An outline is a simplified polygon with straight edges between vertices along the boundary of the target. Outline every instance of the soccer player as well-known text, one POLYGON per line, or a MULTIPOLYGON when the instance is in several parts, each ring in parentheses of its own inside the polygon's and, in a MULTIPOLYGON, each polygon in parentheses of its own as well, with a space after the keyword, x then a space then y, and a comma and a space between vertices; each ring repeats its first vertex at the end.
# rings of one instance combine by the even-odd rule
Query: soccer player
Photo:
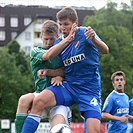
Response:
POLYGON ((117 71, 113 73, 111 77, 112 84, 114 88, 114 89, 107 97, 104 104, 102 111, 102 118, 105 119, 109 120, 108 127, 108 133, 126 133, 128 120, 132 120, 132 116, 128 115, 129 111, 129 98, 124 92, 124 87, 126 83, 125 74, 125 73, 121 71, 117 71))
MULTIPOLYGON (((19 100, 18 105, 16 116, 15 124, 16 128, 16 133, 21 133, 22 127, 25 119, 31 108, 32 103, 34 98, 39 95, 40 92, 52 84, 55 85, 57 85, 62 84, 62 80, 63 80, 62 76, 64 76, 64 73, 62 69, 60 68, 59 67, 59 62, 57 57, 53 58, 54 59, 49 59, 48 50, 52 47, 55 40, 57 39, 59 31, 58 24, 51 20, 47 20, 49 21, 44 22, 42 26, 41 33, 42 46, 34 47, 30 54, 30 65, 33 77, 34 77, 35 85, 35 92, 33 93, 29 93, 21 96, 19 100), (46 76, 42 79, 40 79, 37 75, 37 71, 40 69, 53 69, 51 74, 49 75, 51 76, 46 76), (56 76, 59 75, 61 76, 56 76)), ((66 124, 68 124, 68 122, 67 118, 70 117, 71 113, 69 107, 67 107, 60 105, 62 106, 58 106, 51 109, 50 112, 51 127, 59 123, 66 124)), ((45 111, 46 115, 48 114, 45 111)))
MULTIPOLYGON (((23 128, 22 133, 34 133, 39 125, 39 119, 41 114, 43 110, 49 107, 61 105, 70 106, 76 103, 78 104, 78 109, 83 117, 85 118, 88 133, 100 133, 101 108, 101 88, 100 84, 99 59, 99 52, 104 53, 104 54, 109 52, 108 46, 102 41, 91 27, 79 27, 77 26, 75 35, 73 30, 75 25, 78 25, 78 16, 76 10, 71 7, 65 7, 59 11, 56 16, 60 26, 60 29, 63 35, 56 40, 52 50, 58 54, 59 54, 60 65, 64 68, 65 78, 66 81, 63 82, 61 86, 51 86, 41 92, 39 96, 34 99, 32 109, 31 108, 32 118, 30 114, 25 121, 23 128), (71 42, 66 45, 61 42, 73 34, 71 34, 72 32, 75 37, 71 42), (64 49, 59 52, 59 50, 65 45, 64 49), (32 128, 34 124, 34 129, 32 128)), ((43 74, 43 72, 40 73, 43 74)))
MULTIPOLYGON (((133 97, 130 101, 129 99, 129 111, 130 115, 132 115, 133 117, 133 97)), ((130 130, 130 133, 133 133, 133 119, 131 122, 132 126, 130 130)))

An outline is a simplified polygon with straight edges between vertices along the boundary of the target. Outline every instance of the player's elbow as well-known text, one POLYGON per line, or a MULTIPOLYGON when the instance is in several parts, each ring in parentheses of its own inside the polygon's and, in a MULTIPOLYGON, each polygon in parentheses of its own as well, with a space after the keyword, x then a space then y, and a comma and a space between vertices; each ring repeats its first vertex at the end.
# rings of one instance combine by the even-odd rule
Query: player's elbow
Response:
POLYGON ((101 114, 103 120, 104 119, 105 119, 104 113, 101 114))
POLYGON ((106 112, 102 112, 102 119, 107 119, 107 113, 106 112))
POLYGON ((42 55, 42 59, 43 61, 48 60, 50 60, 54 57, 52 55, 47 53, 46 55, 46 53, 42 55))
POLYGON ((109 53, 109 49, 110 48, 106 47, 101 51, 103 55, 104 54, 108 54, 109 53))
POLYGON ((106 54, 110 53, 109 52, 109 47, 107 47, 106 50, 106 54))
POLYGON ((47 56, 48 61, 49 60, 53 59, 53 55, 49 54, 47 56))

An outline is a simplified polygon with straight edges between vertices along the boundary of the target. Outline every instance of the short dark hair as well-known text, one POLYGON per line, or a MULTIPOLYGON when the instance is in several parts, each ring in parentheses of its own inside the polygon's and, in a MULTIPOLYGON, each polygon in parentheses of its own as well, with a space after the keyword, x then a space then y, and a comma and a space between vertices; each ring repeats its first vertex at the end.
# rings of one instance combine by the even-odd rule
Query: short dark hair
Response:
POLYGON ((58 20, 67 19, 67 18, 74 23, 77 19, 78 21, 78 16, 76 10, 74 8, 70 7, 66 7, 62 8, 58 13, 57 11, 56 17, 58 20))
POLYGON ((117 71, 115 72, 111 75, 111 80, 114 81, 114 78, 117 76, 123 76, 125 81, 125 73, 122 71, 117 71))

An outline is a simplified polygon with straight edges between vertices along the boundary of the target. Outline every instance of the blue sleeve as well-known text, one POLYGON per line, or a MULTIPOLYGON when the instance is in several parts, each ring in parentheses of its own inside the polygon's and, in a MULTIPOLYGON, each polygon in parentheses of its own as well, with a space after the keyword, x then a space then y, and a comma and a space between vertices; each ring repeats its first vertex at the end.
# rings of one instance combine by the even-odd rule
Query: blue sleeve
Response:
POLYGON ((113 99, 110 94, 106 99, 103 106, 102 112, 105 112, 109 113, 112 109, 113 105, 113 99))
MULTIPOLYGON (((98 51, 98 50, 95 46, 91 39, 88 38, 87 41, 88 44, 96 50, 98 51)), ((95 33, 95 37, 96 39, 101 40, 99 36, 96 34, 96 31, 95 33)))
POLYGON ((129 111, 130 115, 132 115, 133 117, 133 100, 132 98, 129 102, 129 111))
POLYGON ((101 40, 101 39, 96 33, 95 31, 95 38, 99 40, 101 40))

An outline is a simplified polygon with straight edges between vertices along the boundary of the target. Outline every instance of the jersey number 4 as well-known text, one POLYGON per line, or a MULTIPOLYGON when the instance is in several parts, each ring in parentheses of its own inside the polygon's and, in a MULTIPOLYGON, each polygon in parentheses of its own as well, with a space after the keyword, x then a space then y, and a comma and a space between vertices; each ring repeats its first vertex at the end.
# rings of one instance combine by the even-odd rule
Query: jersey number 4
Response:
POLYGON ((90 105, 91 104, 95 106, 99 105, 98 104, 97 100, 98 99, 94 98, 90 101, 90 105))

